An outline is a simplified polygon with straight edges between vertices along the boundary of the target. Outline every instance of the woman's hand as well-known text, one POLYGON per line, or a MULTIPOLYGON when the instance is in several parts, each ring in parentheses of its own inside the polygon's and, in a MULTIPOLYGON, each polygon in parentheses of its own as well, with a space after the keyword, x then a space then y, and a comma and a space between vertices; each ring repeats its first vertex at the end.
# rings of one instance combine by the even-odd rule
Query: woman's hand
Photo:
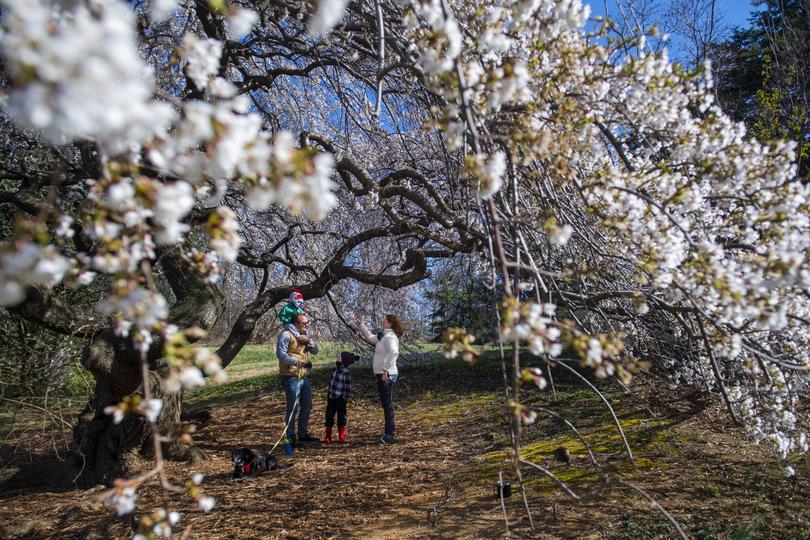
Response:
POLYGON ((387 370, 384 370, 382 374, 382 380, 384 381, 388 381, 389 379, 389 374, 387 370))

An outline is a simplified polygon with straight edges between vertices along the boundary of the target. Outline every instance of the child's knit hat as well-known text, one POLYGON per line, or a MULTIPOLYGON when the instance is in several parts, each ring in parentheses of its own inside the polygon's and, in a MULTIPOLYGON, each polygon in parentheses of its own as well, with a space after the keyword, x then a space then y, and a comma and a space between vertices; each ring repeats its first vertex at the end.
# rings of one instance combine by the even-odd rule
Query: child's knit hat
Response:
POLYGON ((299 289, 292 289, 292 292, 290 296, 290 302, 296 303, 294 302, 297 300, 303 301, 304 297, 302 293, 301 293, 299 289))
POLYGON ((348 368, 352 364, 360 360, 360 357, 353 353, 344 351, 340 353, 340 364, 348 368))

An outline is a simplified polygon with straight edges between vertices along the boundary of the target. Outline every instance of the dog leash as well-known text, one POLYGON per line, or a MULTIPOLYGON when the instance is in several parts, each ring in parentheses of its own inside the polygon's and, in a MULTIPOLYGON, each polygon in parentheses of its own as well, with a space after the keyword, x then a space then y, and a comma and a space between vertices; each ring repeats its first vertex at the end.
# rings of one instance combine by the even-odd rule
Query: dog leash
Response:
POLYGON ((296 398, 290 413, 288 421, 284 427, 281 435, 271 449, 269 453, 272 454, 277 447, 287 436, 287 431, 289 427, 294 416, 295 410, 299 403, 300 397, 300 390, 303 384, 304 378, 299 376, 298 382, 296 388, 296 398))

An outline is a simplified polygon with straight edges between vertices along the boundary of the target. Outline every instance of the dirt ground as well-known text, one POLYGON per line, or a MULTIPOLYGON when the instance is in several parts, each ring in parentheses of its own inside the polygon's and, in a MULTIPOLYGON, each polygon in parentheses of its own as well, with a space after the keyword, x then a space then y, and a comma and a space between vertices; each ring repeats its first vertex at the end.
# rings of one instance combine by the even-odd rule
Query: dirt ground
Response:
MULTIPOLYGON (((243 444, 262 452, 268 450, 281 432, 284 398, 274 381, 236 401, 216 399, 194 403, 193 409, 211 409, 212 418, 194 438, 209 458, 199 465, 168 463, 169 479, 181 485, 197 470, 206 476, 202 488, 218 502, 208 515, 199 511, 192 500, 173 495, 169 506, 181 513, 181 527, 192 525, 191 538, 496 538, 506 536, 504 512, 493 491, 507 446, 501 378, 496 362, 485 362, 475 367, 443 363, 402 369, 398 393, 398 443, 379 445, 383 419, 369 373, 355 367, 355 394, 349 406, 349 445, 312 443, 286 460, 292 466, 242 483, 231 483, 230 450, 243 444)), ((605 409, 591 393, 558 375, 556 402, 548 391, 528 393, 530 402, 551 408, 571 419, 588 441, 596 459, 610 475, 643 488, 682 524, 693 538, 810 538, 809 467, 806 455, 793 461, 799 476, 792 481, 785 478, 766 447, 752 445, 732 429, 718 404, 689 395, 655 394, 641 381, 635 394, 626 394, 615 386, 605 385, 632 447, 638 470, 633 471, 605 409)), ((674 527, 640 495, 615 485, 602 489, 601 477, 589 466, 586 448, 556 419, 543 417, 525 433, 524 455, 553 472, 579 495, 594 493, 586 503, 573 502, 540 473, 524 468, 525 507, 513 468, 505 464, 502 474, 517 485, 504 506, 512 538, 674 538, 674 527), (561 446, 569 450, 570 464, 557 457, 561 446)), ((56 488, 49 481, 49 472, 59 465, 51 437, 33 431, 0 448, 6 481, 0 485, 0 536, 19 538, 130 538, 135 530, 133 517, 117 518, 114 509, 96 500, 102 488, 83 491, 69 487, 56 488)), ((314 377, 314 404, 310 424, 312 432, 322 434, 327 372, 314 377)), ((140 492, 138 511, 159 507, 161 496, 154 481, 140 492)))

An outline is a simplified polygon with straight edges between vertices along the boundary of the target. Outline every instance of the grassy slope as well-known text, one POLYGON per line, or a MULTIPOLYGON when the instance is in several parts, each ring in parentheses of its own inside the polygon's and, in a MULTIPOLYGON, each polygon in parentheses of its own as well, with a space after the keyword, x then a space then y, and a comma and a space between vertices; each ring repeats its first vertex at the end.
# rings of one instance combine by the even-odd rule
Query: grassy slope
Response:
MULTIPOLYGON (((238 401, 260 389, 268 389, 277 383, 278 365, 274 344, 259 344, 257 345, 246 345, 227 367, 228 383, 216 386, 206 386, 187 393, 184 400, 185 404, 195 406, 225 398, 230 402, 238 401)), ((355 350, 352 345, 338 342, 326 341, 319 341, 319 354, 310 356, 314 369, 314 378, 326 377, 334 363, 339 352, 346 350, 355 350)), ((413 353, 432 353, 438 347, 434 344, 425 343, 418 344, 407 352, 413 353)), ((369 350, 356 351, 362 356, 357 366, 370 366, 370 357, 369 350)))

